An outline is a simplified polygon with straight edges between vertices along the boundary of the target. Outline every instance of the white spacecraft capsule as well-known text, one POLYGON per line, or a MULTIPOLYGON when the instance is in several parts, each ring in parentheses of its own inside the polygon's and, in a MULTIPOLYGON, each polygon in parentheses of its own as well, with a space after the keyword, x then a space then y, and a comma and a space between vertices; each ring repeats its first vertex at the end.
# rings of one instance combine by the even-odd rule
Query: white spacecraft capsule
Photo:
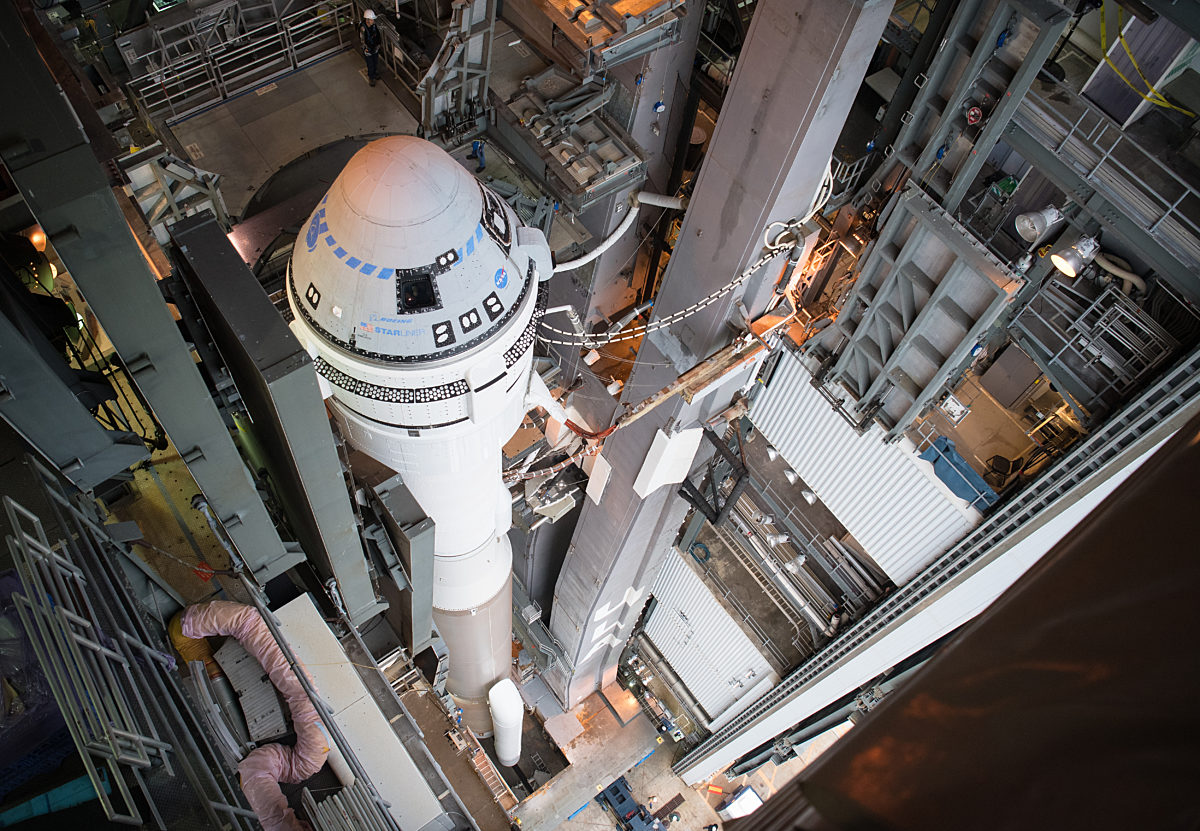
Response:
POLYGON ((415 137, 398 136, 373 141, 353 157, 317 207, 295 247, 287 283, 294 329, 314 359, 323 389, 344 437, 355 447, 398 472, 435 525, 434 620, 450 654, 447 687, 463 709, 466 722, 479 733, 489 733, 488 689, 509 675, 511 664, 511 501, 502 481, 501 448, 521 424, 531 390, 546 389, 531 370, 535 329, 545 302, 541 281, 553 273, 549 247, 541 230, 523 226, 511 208, 437 146, 415 137))

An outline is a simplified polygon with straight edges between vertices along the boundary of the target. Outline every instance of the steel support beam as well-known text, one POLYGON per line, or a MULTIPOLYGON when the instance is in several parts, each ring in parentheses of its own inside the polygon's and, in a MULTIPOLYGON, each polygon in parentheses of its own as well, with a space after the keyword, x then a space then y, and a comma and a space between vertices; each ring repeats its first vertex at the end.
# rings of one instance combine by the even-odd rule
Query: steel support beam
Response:
MULTIPOLYGON (((811 202, 893 5, 885 0, 762 0, 757 9, 653 313, 655 321, 685 308, 729 282, 762 254, 764 229, 772 220, 788 220, 803 214, 811 202)), ((688 508, 672 488, 662 488, 641 499, 631 490, 657 429, 706 419, 727 406, 733 392, 747 379, 745 373, 732 373, 717 390, 688 405, 676 397, 606 440, 603 456, 612 469, 600 502, 586 502, 556 587, 550 630, 564 646, 575 672, 549 681, 566 706, 574 706, 614 673, 616 662, 688 508)), ((637 403, 649 392, 662 389, 730 340, 726 319, 742 298, 741 289, 643 340, 625 395, 627 404, 637 403)), ((767 300, 778 267, 764 265, 745 303, 753 311, 767 300)))
POLYGON ((253 433, 265 449, 272 483, 307 554, 318 565, 323 577, 333 576, 348 616, 357 626, 384 609, 376 598, 343 471, 311 358, 285 323, 216 220, 210 214, 199 214, 176 223, 170 231, 184 278, 253 421, 253 433))
POLYGON ((1039 28, 1037 35, 1027 52, 1004 95, 988 115, 986 123, 976 139, 967 160, 955 174, 943 201, 943 207, 953 215, 973 184, 1022 99, 1054 48, 1070 16, 1066 10, 1055 4, 1043 10, 1045 16, 1033 21, 1039 28))
POLYGON ((0 357, 4 361, 0 371, 0 415, 84 493, 150 455, 149 451, 139 437, 131 433, 111 431, 101 426, 76 398, 68 387, 40 357, 6 316, 0 312, 0 357))

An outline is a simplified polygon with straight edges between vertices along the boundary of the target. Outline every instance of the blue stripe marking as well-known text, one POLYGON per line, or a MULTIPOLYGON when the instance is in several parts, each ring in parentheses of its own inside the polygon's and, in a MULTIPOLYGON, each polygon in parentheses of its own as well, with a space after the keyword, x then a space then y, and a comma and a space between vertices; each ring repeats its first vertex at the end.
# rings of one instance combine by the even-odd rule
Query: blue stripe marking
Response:
POLYGON ((588 803, 584 803, 581 807, 568 816, 568 821, 572 819, 584 810, 586 809, 588 803))
POLYGON ((326 244, 331 247, 337 243, 331 235, 326 235, 325 240, 326 244))
POLYGON ((329 229, 328 224, 323 221, 318 224, 318 233, 320 234, 327 233, 329 229))
POLYGON ((456 250, 456 254, 457 258, 456 262, 460 263, 463 261, 464 257, 462 248, 456 250))
POLYGON ((475 247, 475 241, 474 236, 467 241, 465 248, 465 253, 468 257, 473 254, 475 247))
POLYGON ((639 760, 634 766, 635 767, 639 766, 652 756, 656 752, 658 748, 652 750, 639 760))
POLYGON ((359 267, 363 263, 360 259, 356 257, 351 257, 346 260, 346 265, 350 268, 354 269, 359 267))
POLYGON ((484 232, 481 224, 477 224, 475 231, 475 240, 479 241, 482 240, 483 234, 484 232))
POLYGON ((338 246, 333 253, 337 258, 341 259, 345 258, 348 252, 340 246, 338 246))
POLYGON ((383 268, 376 276, 380 279, 388 279, 392 277, 394 273, 394 269, 388 268, 383 268))
POLYGON ((376 268, 375 264, 366 263, 361 267, 360 272, 365 275, 371 275, 376 268))

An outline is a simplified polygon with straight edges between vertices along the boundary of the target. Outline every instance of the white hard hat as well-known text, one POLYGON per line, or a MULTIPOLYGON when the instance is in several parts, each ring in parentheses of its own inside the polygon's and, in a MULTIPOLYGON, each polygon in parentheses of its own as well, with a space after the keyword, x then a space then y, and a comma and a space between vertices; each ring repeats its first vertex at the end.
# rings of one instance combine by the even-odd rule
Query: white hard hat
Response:
POLYGON ((371 20, 376 19, 376 14, 372 9, 367 9, 364 13, 364 19, 371 20))

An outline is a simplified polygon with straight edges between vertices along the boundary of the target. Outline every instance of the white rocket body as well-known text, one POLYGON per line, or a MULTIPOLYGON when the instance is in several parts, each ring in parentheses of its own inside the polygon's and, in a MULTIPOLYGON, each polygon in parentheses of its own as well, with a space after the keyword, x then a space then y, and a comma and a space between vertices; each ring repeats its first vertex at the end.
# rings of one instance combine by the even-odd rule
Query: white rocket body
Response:
POLYGON ((538 285, 552 274, 549 246, 539 230, 521 226, 513 210, 435 145, 415 137, 397 136, 372 142, 353 157, 316 210, 295 247, 287 287, 296 332, 314 359, 323 389, 344 437, 356 448, 398 471, 435 526, 434 620, 449 649, 448 688, 463 709, 468 726, 486 735, 491 729, 486 695, 496 682, 509 676, 511 661, 511 508, 501 469, 502 446, 521 424, 531 381, 534 329, 545 302, 538 285))

